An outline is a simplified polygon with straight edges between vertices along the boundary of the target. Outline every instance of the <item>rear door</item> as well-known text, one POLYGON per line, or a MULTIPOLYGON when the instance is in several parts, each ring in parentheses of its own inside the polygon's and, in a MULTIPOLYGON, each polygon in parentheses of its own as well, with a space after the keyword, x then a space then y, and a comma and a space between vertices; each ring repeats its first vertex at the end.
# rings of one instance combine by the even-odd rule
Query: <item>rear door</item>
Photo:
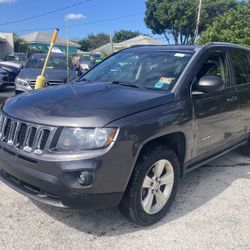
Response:
POLYGON ((244 50, 236 49, 230 49, 230 53, 233 70, 233 83, 235 86, 239 94, 240 103, 241 111, 240 109, 241 115, 241 119, 244 125, 245 133, 245 134, 249 133, 250 129, 250 60, 250 52, 244 50))
POLYGON ((240 117, 239 110, 239 100, 237 90, 232 84, 230 66, 227 49, 222 49, 220 50, 211 50, 208 54, 207 58, 198 66, 200 68, 193 83, 192 92, 192 98, 194 106, 195 132, 195 141, 193 155, 195 157, 200 157, 204 154, 206 155, 210 153, 212 154, 223 149, 225 147, 229 147, 230 143, 241 136, 243 127, 240 117), (225 83, 224 89, 216 92, 195 94, 195 84, 204 76, 216 76, 222 78, 225 83))

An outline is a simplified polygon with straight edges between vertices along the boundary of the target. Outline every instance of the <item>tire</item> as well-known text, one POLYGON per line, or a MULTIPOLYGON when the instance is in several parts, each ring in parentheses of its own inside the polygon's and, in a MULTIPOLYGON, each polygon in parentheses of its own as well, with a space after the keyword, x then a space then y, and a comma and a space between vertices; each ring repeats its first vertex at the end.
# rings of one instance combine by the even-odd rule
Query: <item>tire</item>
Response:
POLYGON ((165 216, 173 202, 175 197, 180 176, 180 164, 178 158, 174 152, 166 147, 161 145, 152 145, 144 151, 138 160, 128 186, 120 205, 120 209, 123 215, 137 224, 143 226, 148 226, 155 223, 165 216))

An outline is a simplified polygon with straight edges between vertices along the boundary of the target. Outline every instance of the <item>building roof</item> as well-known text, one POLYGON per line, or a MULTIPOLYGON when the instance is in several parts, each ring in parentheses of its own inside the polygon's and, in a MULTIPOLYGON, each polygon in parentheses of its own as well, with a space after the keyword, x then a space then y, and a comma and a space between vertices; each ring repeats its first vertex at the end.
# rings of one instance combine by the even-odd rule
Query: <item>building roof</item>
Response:
POLYGON ((122 45, 124 47, 130 47, 136 45, 162 45, 162 43, 157 40, 154 39, 148 36, 147 36, 142 35, 135 37, 131 39, 121 42, 120 45, 122 45))
MULTIPOLYGON (((117 51, 122 49, 127 48, 138 45, 162 45, 162 43, 148 36, 145 36, 141 35, 119 43, 113 43, 114 51, 117 51)), ((94 50, 94 52, 99 52, 105 54, 111 54, 112 52, 112 47, 111 43, 108 43, 94 50)))
MULTIPOLYGON (((30 33, 26 35, 21 36, 22 39, 28 43, 34 43, 49 44, 51 40, 53 35, 52 33, 43 32, 35 31, 37 32, 30 33)), ((55 45, 61 45, 66 46, 67 44, 67 40, 62 39, 59 37, 58 36, 55 45)), ((69 46, 72 47, 80 48, 80 45, 71 41, 69 41, 69 46)))
POLYGON ((10 33, 1 33, 0 31, 0 42, 4 43, 7 42, 6 36, 10 35, 8 34, 10 33))
POLYGON ((1 37, 0 38, 0 42, 1 42, 5 43, 6 41, 6 39, 1 37))

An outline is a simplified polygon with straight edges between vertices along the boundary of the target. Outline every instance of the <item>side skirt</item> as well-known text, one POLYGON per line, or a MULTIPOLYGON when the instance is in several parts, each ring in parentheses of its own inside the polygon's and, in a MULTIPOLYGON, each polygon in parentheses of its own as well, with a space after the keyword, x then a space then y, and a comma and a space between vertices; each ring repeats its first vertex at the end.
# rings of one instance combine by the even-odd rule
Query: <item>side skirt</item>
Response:
POLYGON ((225 154, 241 146, 243 146, 247 144, 248 140, 247 139, 231 147, 220 152, 216 154, 211 156, 211 157, 204 158, 204 159, 199 161, 195 163, 190 165, 187 162, 184 166, 185 171, 184 173, 186 174, 192 171, 209 162, 224 155, 225 154))

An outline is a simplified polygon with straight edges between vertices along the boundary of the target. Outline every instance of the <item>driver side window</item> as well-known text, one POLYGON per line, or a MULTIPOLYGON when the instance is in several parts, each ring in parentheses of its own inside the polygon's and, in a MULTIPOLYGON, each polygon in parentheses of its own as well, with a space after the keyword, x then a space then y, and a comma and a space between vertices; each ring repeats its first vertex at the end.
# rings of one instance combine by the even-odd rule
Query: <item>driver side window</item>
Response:
POLYGON ((209 57, 202 66, 197 75, 196 76, 194 85, 194 91, 196 85, 202 77, 207 76, 215 76, 220 78, 224 81, 226 88, 229 84, 229 72, 228 65, 226 59, 226 53, 221 53, 214 53, 209 56, 209 57))

